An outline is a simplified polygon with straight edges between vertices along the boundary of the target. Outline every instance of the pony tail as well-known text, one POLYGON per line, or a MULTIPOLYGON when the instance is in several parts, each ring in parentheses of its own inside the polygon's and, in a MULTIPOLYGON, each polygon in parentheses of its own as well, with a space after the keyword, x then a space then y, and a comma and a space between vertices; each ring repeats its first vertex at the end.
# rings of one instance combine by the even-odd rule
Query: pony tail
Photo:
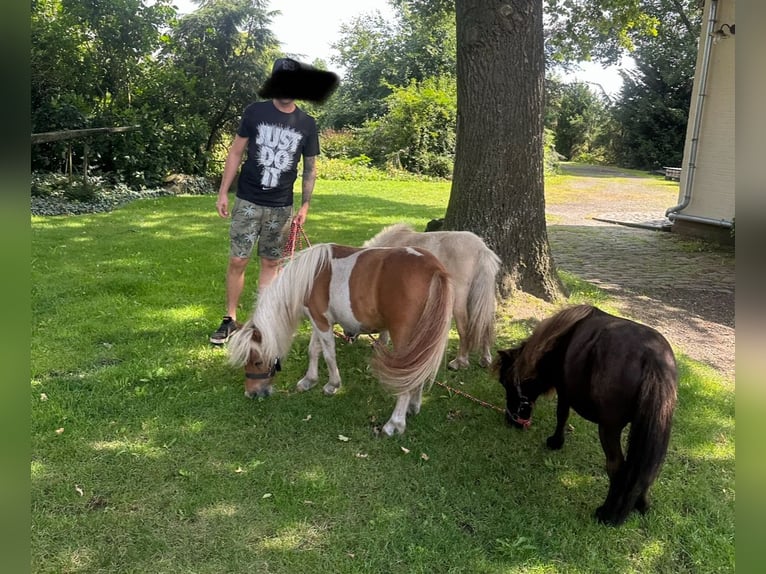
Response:
POLYGON ((483 344, 490 346, 495 342, 495 317, 496 303, 495 286, 496 276, 500 268, 500 259, 491 249, 485 248, 479 254, 478 272, 471 282, 467 299, 467 314, 469 319, 467 335, 467 344, 468 350, 481 350, 483 344))
POLYGON ((668 348, 669 359, 667 364, 662 364, 656 359, 650 360, 644 368, 644 382, 641 388, 638 406, 631 424, 625 461, 618 473, 610 483, 610 488, 604 506, 605 512, 611 512, 615 519, 616 525, 622 523, 636 506, 640 496, 644 495, 657 476, 666 454, 671 432, 672 420, 677 398, 677 379, 673 352, 668 348))
POLYGON ((380 346, 371 361, 372 368, 384 386, 395 395, 407 393, 418 388, 427 382, 433 382, 437 374, 447 347, 449 331, 451 324, 453 294, 449 276, 445 271, 436 271, 431 281, 428 300, 424 308, 414 336, 406 348, 393 351, 380 346))

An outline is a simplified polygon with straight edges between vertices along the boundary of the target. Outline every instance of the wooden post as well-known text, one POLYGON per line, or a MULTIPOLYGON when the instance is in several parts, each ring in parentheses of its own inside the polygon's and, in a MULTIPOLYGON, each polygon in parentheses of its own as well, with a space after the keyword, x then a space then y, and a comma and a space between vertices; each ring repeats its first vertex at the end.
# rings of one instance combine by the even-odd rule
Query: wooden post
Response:
POLYGON ((87 197, 87 187, 88 183, 87 179, 88 167, 88 158, 89 148, 87 139, 84 144, 83 172, 83 196, 87 197))

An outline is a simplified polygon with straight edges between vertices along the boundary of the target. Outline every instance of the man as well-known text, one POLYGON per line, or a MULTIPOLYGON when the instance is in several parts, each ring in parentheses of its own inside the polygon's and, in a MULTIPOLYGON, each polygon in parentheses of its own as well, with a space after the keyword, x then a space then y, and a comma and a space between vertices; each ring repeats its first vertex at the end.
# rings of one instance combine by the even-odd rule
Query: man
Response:
POLYGON ((217 345, 224 344, 236 329, 237 309, 245 281, 245 271, 256 245, 260 264, 258 291, 267 287, 276 276, 292 222, 303 226, 307 216, 316 178, 316 159, 320 151, 316 121, 295 104, 295 98, 322 101, 337 87, 337 76, 283 57, 274 63, 272 75, 258 94, 271 100, 251 104, 245 109, 236 135, 227 155, 216 204, 219 217, 230 217, 228 193, 245 152, 247 156, 239 175, 235 202, 231 212, 230 237, 230 253, 226 277, 226 313, 220 326, 210 337, 210 342, 217 345), (293 218, 293 187, 297 177, 297 166, 302 156, 303 161, 301 205, 293 218))

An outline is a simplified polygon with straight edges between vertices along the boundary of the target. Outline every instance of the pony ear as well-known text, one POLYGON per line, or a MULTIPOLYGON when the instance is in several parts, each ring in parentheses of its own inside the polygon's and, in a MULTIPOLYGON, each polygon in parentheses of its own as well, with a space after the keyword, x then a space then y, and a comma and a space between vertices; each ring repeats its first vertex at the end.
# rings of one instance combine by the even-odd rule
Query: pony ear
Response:
POLYGON ((254 327, 252 331, 252 333, 251 337, 253 342, 260 344, 262 341, 262 335, 259 329, 254 327))
POLYGON ((517 348, 501 349, 497 351, 497 356, 495 360, 499 367, 511 366, 515 361, 518 357, 520 353, 520 348, 516 347, 517 348))

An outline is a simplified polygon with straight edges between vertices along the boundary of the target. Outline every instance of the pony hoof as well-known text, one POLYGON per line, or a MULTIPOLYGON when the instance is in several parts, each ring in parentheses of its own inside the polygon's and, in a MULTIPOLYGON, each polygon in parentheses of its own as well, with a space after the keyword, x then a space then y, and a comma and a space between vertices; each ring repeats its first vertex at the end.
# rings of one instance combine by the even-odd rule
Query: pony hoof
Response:
POLYGON ((301 380, 296 384, 296 390, 300 392, 306 391, 310 389, 316 385, 316 381, 312 381, 305 378, 301 380))
POLYGON ((482 368, 486 368, 489 367, 492 363, 492 359, 491 358, 483 357, 479 360, 479 364, 482 368))
POLYGON ((598 523, 606 525, 612 525, 612 519, 608 514, 606 510, 604 504, 596 509, 594 513, 594 517, 598 523))
POLYGON ((421 407, 420 405, 413 405, 412 403, 408 406, 407 410, 408 414, 415 415, 419 414, 421 407))
POLYGON ((596 509, 594 516, 598 523, 609 526, 618 526, 622 524, 625 520, 624 519, 614 515, 605 509, 605 504, 596 509))
POLYGON ((396 425, 389 420, 381 429, 383 433, 387 436, 391 437, 398 432, 398 433, 403 434, 404 432, 404 427, 396 425))
POLYGON ((546 439, 546 444, 548 448, 553 450, 557 450, 561 449, 564 443, 564 438, 559 438, 555 436, 552 436, 546 439))
POLYGON ((464 360, 455 359, 449 362, 447 366, 450 370, 456 371, 460 369, 468 367, 468 362, 464 360))
POLYGON ((335 386, 329 383, 323 387, 323 391, 325 395, 331 396, 336 394, 339 388, 339 386, 335 386))

